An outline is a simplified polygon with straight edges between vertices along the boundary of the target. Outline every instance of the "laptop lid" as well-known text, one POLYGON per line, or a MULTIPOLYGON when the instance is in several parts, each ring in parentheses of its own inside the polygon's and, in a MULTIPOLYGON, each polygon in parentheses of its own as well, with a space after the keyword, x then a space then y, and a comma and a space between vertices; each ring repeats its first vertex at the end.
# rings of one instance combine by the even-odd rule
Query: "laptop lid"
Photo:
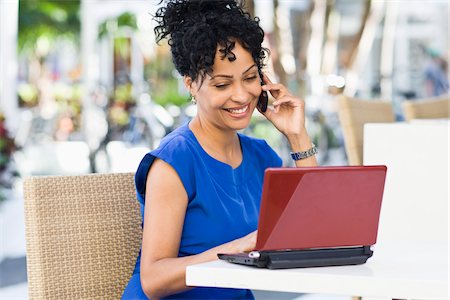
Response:
POLYGON ((270 168, 265 171, 256 246, 255 250, 261 251, 318 248, 329 248, 372 245, 376 242, 378 226, 387 166, 346 166, 344 167, 314 167, 292 168, 270 168))

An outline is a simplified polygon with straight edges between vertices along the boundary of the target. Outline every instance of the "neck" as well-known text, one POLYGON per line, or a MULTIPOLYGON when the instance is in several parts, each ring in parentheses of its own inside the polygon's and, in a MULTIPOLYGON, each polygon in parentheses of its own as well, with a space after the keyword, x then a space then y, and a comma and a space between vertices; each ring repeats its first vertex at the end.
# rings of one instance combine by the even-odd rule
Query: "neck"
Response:
POLYGON ((208 154, 218 160, 233 166, 239 165, 242 159, 242 154, 240 146, 240 142, 236 130, 225 131, 207 122, 203 122, 197 115, 190 123, 189 126, 192 131, 201 145, 208 154))

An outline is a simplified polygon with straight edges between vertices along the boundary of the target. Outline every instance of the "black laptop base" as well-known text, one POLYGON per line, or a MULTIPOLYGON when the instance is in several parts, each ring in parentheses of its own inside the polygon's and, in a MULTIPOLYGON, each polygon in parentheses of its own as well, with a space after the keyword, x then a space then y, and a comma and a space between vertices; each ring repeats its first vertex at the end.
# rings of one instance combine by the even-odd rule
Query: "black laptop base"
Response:
POLYGON ((334 266, 353 265, 364 264, 373 253, 369 246, 363 246, 359 247, 340 248, 324 249, 311 249, 301 250, 279 251, 261 251, 259 259, 250 257, 246 253, 229 255, 227 254, 218 254, 219 258, 228 262, 264 268, 275 269, 296 268, 334 266))

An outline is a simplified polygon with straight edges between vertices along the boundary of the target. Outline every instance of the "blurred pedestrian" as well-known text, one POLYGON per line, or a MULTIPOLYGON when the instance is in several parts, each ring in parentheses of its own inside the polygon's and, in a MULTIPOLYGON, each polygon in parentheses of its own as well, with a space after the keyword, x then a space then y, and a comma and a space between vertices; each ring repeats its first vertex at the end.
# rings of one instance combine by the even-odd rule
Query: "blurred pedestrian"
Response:
POLYGON ((434 97, 442 95, 448 93, 449 89, 449 84, 447 72, 448 70, 448 64, 446 60, 441 55, 438 50, 432 48, 428 48, 427 52, 429 56, 429 60, 426 66, 424 71, 425 83, 425 93, 424 97, 434 97))

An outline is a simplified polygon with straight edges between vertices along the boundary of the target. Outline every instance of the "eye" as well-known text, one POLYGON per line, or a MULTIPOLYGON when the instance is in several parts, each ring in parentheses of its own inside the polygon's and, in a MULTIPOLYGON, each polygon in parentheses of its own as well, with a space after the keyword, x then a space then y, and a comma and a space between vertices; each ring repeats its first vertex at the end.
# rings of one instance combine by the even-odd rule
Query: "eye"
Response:
POLYGON ((219 89, 224 89, 230 84, 219 84, 215 85, 216 88, 219 89))
POLYGON ((244 79, 247 81, 252 81, 256 79, 257 78, 256 74, 255 76, 252 76, 244 79))

